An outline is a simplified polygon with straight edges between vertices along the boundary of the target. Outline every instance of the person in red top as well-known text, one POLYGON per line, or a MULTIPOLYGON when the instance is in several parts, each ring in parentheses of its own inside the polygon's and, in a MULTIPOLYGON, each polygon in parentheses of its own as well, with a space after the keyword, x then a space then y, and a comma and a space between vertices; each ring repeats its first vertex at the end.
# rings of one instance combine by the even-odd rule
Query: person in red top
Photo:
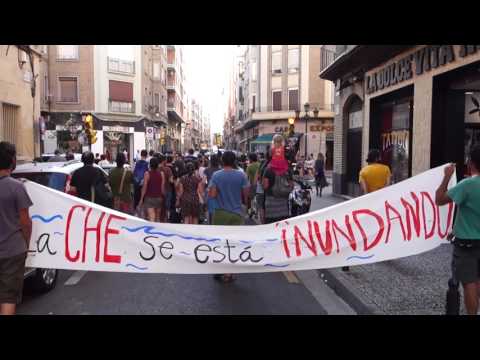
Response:
POLYGON ((273 137, 272 144, 272 148, 271 152, 272 158, 269 165, 270 169, 275 172, 275 174, 279 176, 285 174, 288 170, 288 162, 285 157, 284 145, 284 141, 281 135, 278 134, 273 137))
POLYGON ((155 156, 150 161, 150 171, 146 172, 144 176, 144 184, 142 190, 141 198, 139 204, 140 208, 144 203, 147 213, 148 221, 160 222, 161 209, 163 208, 165 189, 165 181, 163 173, 158 169, 159 161, 155 156))

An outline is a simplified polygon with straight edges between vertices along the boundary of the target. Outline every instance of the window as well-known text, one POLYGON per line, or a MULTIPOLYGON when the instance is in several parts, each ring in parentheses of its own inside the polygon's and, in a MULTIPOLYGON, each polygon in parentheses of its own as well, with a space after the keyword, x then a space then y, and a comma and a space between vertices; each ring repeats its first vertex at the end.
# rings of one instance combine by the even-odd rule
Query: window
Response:
POLYGON ((289 103, 289 110, 298 110, 299 108, 298 89, 289 89, 288 91, 289 97, 288 95, 289 103))
POLYGON ((59 77, 59 102, 74 103, 79 103, 78 94, 78 77, 59 77))
POLYGON ((278 91, 273 91, 272 93, 272 97, 273 111, 281 111, 282 105, 282 91, 280 90, 278 91))
POLYGON ((17 125, 18 107, 14 105, 3 103, 2 106, 2 114, 1 118, 2 120, 0 124, 0 141, 7 141, 14 144, 17 142, 17 125))
POLYGON ((251 65, 251 77, 252 81, 256 81, 257 79, 257 64, 256 62, 252 62, 251 65))
POLYGON ((288 50, 288 71, 289 73, 293 73, 298 72, 299 68, 299 49, 297 48, 293 48, 288 50))
POLYGON ((110 107, 110 111, 115 112, 134 112, 133 89, 133 84, 128 82, 124 82, 111 80, 109 82, 109 93, 110 107))
POLYGON ((129 74, 134 74, 135 72, 135 61, 116 59, 118 58, 113 58, 109 57, 108 60, 108 70, 109 72, 113 72, 129 74))
POLYGON ((155 79, 159 79, 160 77, 160 62, 158 61, 154 61, 153 64, 153 76, 155 79))
POLYGON ((49 89, 48 74, 45 74, 44 77, 44 102, 46 102, 46 104, 49 100, 49 89))
POLYGON ((57 45, 57 60, 78 60, 79 56, 79 50, 78 45, 57 45))
POLYGON ((256 100, 256 95, 252 95, 252 112, 255 112, 256 100))
POLYGON ((272 62, 272 73, 275 74, 280 74, 282 71, 282 53, 280 49, 280 51, 276 51, 274 52, 272 47, 272 54, 271 58, 272 62))

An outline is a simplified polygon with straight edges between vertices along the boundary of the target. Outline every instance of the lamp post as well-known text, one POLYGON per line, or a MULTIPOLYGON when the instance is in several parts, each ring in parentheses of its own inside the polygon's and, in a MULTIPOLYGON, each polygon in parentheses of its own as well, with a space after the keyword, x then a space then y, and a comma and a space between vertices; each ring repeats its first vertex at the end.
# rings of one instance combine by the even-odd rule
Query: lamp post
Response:
MULTIPOLYGON (((304 153, 305 159, 307 159, 308 151, 308 120, 311 118, 309 114, 310 108, 310 104, 305 102, 304 107, 305 114, 303 118, 305 121, 305 149, 304 153)), ((319 118, 318 117, 319 110, 316 107, 313 111, 314 117, 313 115, 313 119, 319 118)), ((296 115, 296 119, 299 120, 300 118, 300 110, 296 109, 298 110, 295 110, 296 115)))

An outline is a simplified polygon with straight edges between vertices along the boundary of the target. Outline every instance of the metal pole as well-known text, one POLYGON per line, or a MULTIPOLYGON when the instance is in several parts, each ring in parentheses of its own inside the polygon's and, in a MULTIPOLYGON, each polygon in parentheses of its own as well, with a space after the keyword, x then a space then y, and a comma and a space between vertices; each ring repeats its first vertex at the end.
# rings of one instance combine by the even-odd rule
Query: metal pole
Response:
POLYGON ((306 113, 304 118, 305 120, 305 160, 307 160, 307 147, 308 131, 308 114, 306 113))

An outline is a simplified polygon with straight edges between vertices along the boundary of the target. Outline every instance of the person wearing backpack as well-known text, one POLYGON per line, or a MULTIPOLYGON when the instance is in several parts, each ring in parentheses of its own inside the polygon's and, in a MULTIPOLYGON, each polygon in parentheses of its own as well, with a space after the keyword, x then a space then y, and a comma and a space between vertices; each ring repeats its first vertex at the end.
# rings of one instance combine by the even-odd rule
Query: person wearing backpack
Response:
POLYGON ((74 172, 70 184, 70 192, 81 198, 106 207, 112 207, 112 194, 108 184, 108 181, 106 177, 100 169, 93 166, 94 162, 94 155, 89 151, 82 154, 82 161, 84 166, 74 172))
POLYGON ((141 192, 143 185, 145 172, 148 171, 149 165, 147 161, 147 156, 148 154, 146 150, 141 150, 141 159, 137 161, 134 170, 133 174, 134 196, 134 209, 136 209, 139 203, 141 196, 141 192))
POLYGON ((272 159, 263 174, 262 181, 265 197, 265 223, 274 223, 285 219, 289 217, 289 212, 288 201, 289 195, 293 189, 293 178, 287 161, 284 157, 283 146, 283 139, 280 135, 276 135, 273 140, 272 153, 272 159))
POLYGON ((132 191, 133 175, 131 171, 123 167, 126 162, 126 159, 123 153, 118 153, 116 159, 116 167, 110 172, 109 181, 112 190, 114 203, 114 209, 128 214, 132 214, 132 191))

